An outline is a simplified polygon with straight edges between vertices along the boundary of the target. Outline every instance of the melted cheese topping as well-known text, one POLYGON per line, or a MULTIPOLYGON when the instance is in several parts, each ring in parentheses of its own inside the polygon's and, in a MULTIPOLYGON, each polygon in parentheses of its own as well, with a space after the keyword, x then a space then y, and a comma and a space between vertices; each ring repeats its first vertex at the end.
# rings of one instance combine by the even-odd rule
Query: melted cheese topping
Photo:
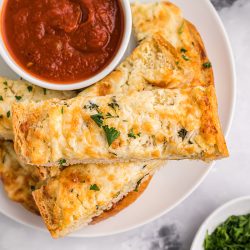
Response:
POLYGON ((47 185, 38 190, 33 193, 35 199, 45 220, 47 226, 53 237, 63 236, 81 226, 86 225, 91 222, 94 217, 111 208, 114 203, 116 203, 130 192, 138 188, 138 186, 156 171, 163 162, 159 161, 153 161, 148 164, 143 162, 108 165, 89 164, 84 167, 76 165, 68 167, 58 176, 50 180, 47 185))
POLYGON ((47 100, 53 98, 66 99, 74 97, 77 94, 73 91, 54 91, 41 88, 24 81, 20 80, 15 81, 0 77, 0 138, 7 140, 12 140, 13 138, 12 120, 11 107, 13 103, 17 103, 29 100, 36 101, 47 100))
POLYGON ((96 163, 100 162, 107 163, 122 161, 160 159, 196 159, 211 160, 228 155, 218 118, 215 91, 213 86, 206 88, 199 87, 187 89, 143 91, 139 93, 134 93, 128 96, 120 95, 112 95, 101 97, 79 97, 66 101, 53 100, 38 103, 16 104, 13 108, 13 118, 15 125, 15 142, 16 150, 25 162, 36 165, 50 165, 57 164, 62 159, 67 159, 67 164, 80 163, 96 163), (109 147, 107 133, 105 133, 104 126, 115 129, 119 134, 109 147), (97 114, 101 115, 101 125, 95 119, 97 114))

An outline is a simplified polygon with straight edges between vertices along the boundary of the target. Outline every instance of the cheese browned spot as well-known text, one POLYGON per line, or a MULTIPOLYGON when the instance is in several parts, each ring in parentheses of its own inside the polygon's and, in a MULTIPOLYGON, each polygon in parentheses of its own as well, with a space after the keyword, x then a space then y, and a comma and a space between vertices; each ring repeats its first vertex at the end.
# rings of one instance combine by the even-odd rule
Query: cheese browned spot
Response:
POLYGON ((100 97, 79 97, 65 101, 54 100, 37 103, 32 102, 15 104, 12 111, 15 136, 15 150, 25 163, 37 165, 50 166, 58 163, 60 159, 66 159, 66 165, 78 163, 107 163, 142 160, 161 159, 199 159, 207 161, 226 157, 228 152, 218 118, 216 97, 214 86, 208 87, 199 87, 169 90, 165 89, 137 92, 130 95, 112 95, 100 97), (140 136, 134 138, 127 136, 135 123, 139 125, 140 136), (88 108, 88 103, 94 103, 99 109, 92 109, 88 108), (86 118, 99 114, 99 120, 86 118), (117 106, 115 110, 110 104, 115 101, 117 106), (116 118, 108 118, 106 114, 112 114, 116 118), (66 107, 64 113, 60 112, 62 106, 66 107), (26 124, 24 132, 21 124, 26 124), (158 137, 165 137, 159 141, 158 137))
POLYGON ((83 166, 76 165, 67 167, 57 176, 49 180, 46 185, 33 192, 33 196, 45 223, 52 236, 56 238, 63 236, 90 223, 99 221, 114 214, 133 202, 145 188, 144 183, 148 181, 155 172, 163 163, 162 161, 152 161, 149 163, 142 163, 144 162, 104 165, 90 164, 83 166), (108 180, 113 176, 112 181, 108 180), (142 190, 140 187, 142 183, 142 190))

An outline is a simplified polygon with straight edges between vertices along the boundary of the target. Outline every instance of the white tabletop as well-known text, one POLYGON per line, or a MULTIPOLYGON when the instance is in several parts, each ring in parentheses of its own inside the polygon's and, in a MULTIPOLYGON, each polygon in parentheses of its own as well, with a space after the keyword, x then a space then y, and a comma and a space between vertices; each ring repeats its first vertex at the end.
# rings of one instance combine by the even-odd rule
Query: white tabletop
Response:
POLYGON ((204 219, 216 208, 220 205, 229 200, 241 196, 250 194, 250 93, 250 57, 250 0, 213 0, 218 10, 230 38, 235 56, 237 75, 237 106, 232 128, 227 140, 231 156, 225 160, 217 162, 215 167, 205 180, 192 195, 170 213, 147 225, 129 232, 113 236, 93 239, 86 239, 66 238, 58 240, 52 240, 48 233, 37 231, 21 225, 0 214, 0 250, 64 250, 68 249, 73 250, 100 250, 126 250, 131 249, 142 250, 184 250, 189 249, 194 236, 198 228, 204 219))

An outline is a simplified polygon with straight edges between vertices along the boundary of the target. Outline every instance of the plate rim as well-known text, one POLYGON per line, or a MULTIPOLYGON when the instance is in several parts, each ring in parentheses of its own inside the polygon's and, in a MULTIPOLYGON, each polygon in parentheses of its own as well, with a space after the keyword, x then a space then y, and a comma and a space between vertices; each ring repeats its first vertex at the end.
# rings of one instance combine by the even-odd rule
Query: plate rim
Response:
MULTIPOLYGON (((189 191, 184 194, 181 198, 166 209, 145 220, 140 223, 135 224, 137 225, 128 226, 122 229, 106 233, 102 233, 90 234, 92 235, 76 232, 72 233, 64 238, 93 238, 110 236, 119 234, 130 231, 143 226, 159 218, 168 213, 178 206, 187 198, 193 193, 204 180, 214 166, 216 162, 213 162, 208 165, 206 170, 201 177, 192 187, 189 191)), ((224 41, 229 58, 229 65, 231 69, 230 71, 232 82, 232 97, 230 105, 230 109, 229 120, 225 127, 224 133, 226 138, 227 138, 231 129, 235 112, 236 102, 236 94, 237 96, 236 88, 237 90, 235 63, 233 52, 227 33, 219 15, 216 10, 212 4, 209 0, 203 0, 212 13, 223 35, 224 41)), ((27 223, 19 218, 17 218, 10 214, 8 214, 0 208, 0 213, 16 222, 17 222, 30 228, 38 230, 42 232, 48 233, 46 226, 42 228, 36 225, 27 223)))

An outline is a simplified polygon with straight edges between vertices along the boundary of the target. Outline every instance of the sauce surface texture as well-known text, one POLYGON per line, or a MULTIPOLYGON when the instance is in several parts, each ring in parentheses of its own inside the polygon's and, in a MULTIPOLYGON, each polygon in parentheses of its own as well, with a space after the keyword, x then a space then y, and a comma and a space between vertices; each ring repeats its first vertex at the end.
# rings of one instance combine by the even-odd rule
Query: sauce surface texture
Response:
POLYGON ((111 61, 119 47, 121 39, 123 35, 123 14, 118 0, 12 0, 8 0, 5 4, 3 12, 2 25, 2 33, 6 46, 11 54, 15 61, 27 71, 39 78, 48 80, 57 83, 64 83, 75 82, 87 79, 96 74, 100 71, 111 61))

